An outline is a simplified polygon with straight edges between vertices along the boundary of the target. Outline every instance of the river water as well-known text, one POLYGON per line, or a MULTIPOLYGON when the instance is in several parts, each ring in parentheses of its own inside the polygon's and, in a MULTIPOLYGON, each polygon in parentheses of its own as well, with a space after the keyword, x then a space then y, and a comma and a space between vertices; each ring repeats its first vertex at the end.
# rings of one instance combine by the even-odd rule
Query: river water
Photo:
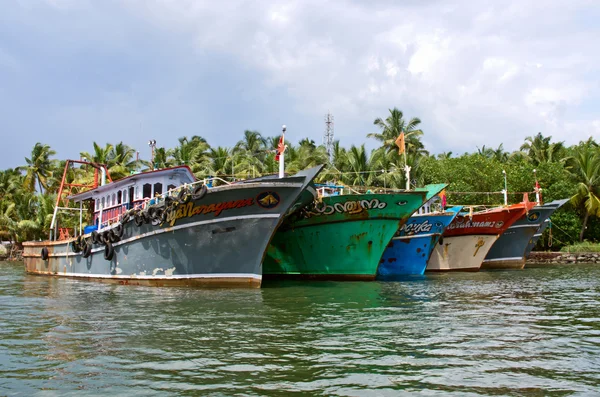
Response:
POLYGON ((600 395, 600 266, 578 265, 526 269, 521 271, 440 274, 391 283, 280 282, 267 284, 259 290, 212 290, 118 286, 24 274, 22 263, 0 263, 0 395, 244 395, 286 396, 291 395, 389 396, 406 394, 474 396, 483 395, 600 395))

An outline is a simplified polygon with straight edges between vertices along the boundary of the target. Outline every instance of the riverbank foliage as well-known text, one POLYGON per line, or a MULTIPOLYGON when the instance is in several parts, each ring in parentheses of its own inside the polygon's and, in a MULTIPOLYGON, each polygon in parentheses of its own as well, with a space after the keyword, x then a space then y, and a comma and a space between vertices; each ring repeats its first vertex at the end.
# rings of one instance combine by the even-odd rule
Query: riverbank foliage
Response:
MULTIPOLYGON (((576 145, 568 146, 540 133, 527 137, 518 151, 506 152, 502 144, 496 148, 478 147, 472 152, 458 155, 451 152, 433 154, 427 151, 421 140, 424 133, 419 127, 419 118, 406 119, 400 110, 393 108, 385 117, 374 120, 374 132, 366 134, 365 139, 374 139, 381 145, 369 153, 364 144, 345 147, 337 140, 329 154, 324 146, 308 138, 301 139, 296 145, 286 141, 286 173, 292 173, 319 164, 326 164, 326 169, 320 176, 320 181, 379 189, 400 189, 406 186, 404 167, 406 162, 411 168, 411 187, 444 182, 448 184, 448 204, 493 205, 503 204, 504 172, 507 176, 510 203, 521 201, 525 191, 533 201, 536 176, 542 189, 544 202, 565 198, 572 199, 552 216, 552 231, 547 231, 538 244, 538 248, 548 248, 549 242, 555 250, 582 240, 600 241, 600 147, 592 138, 576 145), (406 155, 399 155, 395 141, 401 132, 405 133, 406 155)), ((81 157, 93 162, 106 164, 114 181, 134 172, 187 164, 198 178, 217 177, 229 180, 276 173, 279 165, 273 156, 280 136, 264 136, 259 131, 246 130, 239 141, 231 147, 211 146, 202 136, 182 137, 174 148, 155 148, 153 163, 136 159, 136 151, 122 142, 104 144, 92 143, 91 151, 81 151, 81 157)), ((0 239, 18 241, 46 238, 65 162, 54 158, 56 152, 47 144, 37 143, 21 165, 0 172, 0 239)), ((78 168, 68 174, 69 181, 89 181, 90 176, 78 168)))

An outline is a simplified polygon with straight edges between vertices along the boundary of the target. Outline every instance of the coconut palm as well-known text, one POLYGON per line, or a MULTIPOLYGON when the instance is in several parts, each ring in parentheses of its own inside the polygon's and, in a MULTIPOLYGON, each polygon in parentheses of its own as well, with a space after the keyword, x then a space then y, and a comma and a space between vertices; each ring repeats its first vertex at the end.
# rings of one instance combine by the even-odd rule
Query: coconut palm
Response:
POLYGON ((208 154, 210 146, 204 138, 199 136, 193 136, 189 139, 185 136, 178 139, 180 144, 169 152, 173 159, 173 165, 185 165, 189 166, 193 173, 198 177, 206 176, 210 161, 208 154))
POLYGON ((237 142, 232 151, 234 156, 236 172, 250 177, 254 177, 262 174, 264 170, 264 160, 269 150, 266 146, 267 140, 257 131, 245 130, 243 139, 237 142))
POLYGON ((157 169, 162 169, 171 166, 171 160, 169 159, 169 155, 167 150, 163 147, 158 147, 160 148, 155 148, 154 153, 154 167, 157 169))
POLYGON ((389 110, 390 114, 385 120, 378 118, 374 120, 374 124, 381 129, 381 133, 368 133, 367 137, 376 139, 389 151, 397 151, 398 148, 395 142, 399 135, 404 132, 406 150, 425 153, 424 146, 418 137, 423 136, 423 131, 417 128, 421 121, 419 118, 414 117, 407 122, 404 118, 401 110, 394 108, 389 110))
POLYGON ((368 156, 365 149, 364 144, 358 147, 354 145, 351 146, 347 153, 347 161, 348 167, 345 173, 343 174, 342 179, 345 183, 352 185, 360 185, 364 186, 369 184, 371 180, 371 169, 368 156))
POLYGON ((47 180, 52 174, 53 161, 49 158, 57 153, 51 149, 49 145, 38 143, 35 144, 31 154, 30 158, 25 158, 27 165, 20 168, 25 171, 24 187, 31 192, 35 191, 37 182, 38 190, 43 193, 47 180))
POLYGON ((551 143, 551 136, 545 137, 539 132, 534 136, 529 136, 525 138, 525 143, 520 147, 520 151, 524 154, 525 158, 532 162, 534 165, 538 165, 542 163, 559 161, 563 159, 564 155, 564 146, 563 142, 559 142, 551 143))
POLYGON ((584 215, 583 223, 579 238, 582 242, 590 214, 600 218, 600 149, 597 147, 583 145, 576 149, 574 155, 570 160, 572 162, 575 175, 579 181, 577 188, 577 193, 571 197, 571 202, 578 207, 583 207, 584 215))
POLYGON ((93 142, 93 146, 94 150, 93 153, 87 152, 80 152, 80 156, 84 159, 90 162, 99 164, 103 164, 108 167, 110 166, 109 162, 111 158, 111 154, 113 150, 113 145, 108 142, 104 148, 95 142, 93 142))

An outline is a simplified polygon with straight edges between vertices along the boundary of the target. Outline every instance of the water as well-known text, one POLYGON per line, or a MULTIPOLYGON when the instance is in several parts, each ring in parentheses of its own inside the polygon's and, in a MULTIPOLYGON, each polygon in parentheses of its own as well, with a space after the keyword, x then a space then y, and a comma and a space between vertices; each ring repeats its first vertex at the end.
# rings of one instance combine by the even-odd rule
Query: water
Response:
POLYGON ((600 395, 600 267, 591 265, 558 266, 518 271, 442 274, 395 283, 275 283, 258 290, 211 290, 117 286, 24 274, 22 264, 0 263, 0 395, 244 395, 286 396, 291 395, 389 396, 402 394, 474 396, 481 395, 600 395))

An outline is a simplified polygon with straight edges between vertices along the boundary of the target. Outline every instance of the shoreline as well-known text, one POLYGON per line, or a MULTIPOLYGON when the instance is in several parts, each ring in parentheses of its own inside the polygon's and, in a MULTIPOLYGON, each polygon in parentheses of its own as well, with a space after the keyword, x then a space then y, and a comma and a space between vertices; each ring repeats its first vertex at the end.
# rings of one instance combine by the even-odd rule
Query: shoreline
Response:
POLYGON ((566 265, 570 264, 587 263, 585 264, 596 263, 600 263, 600 252, 537 252, 535 251, 530 253, 526 261, 526 267, 532 265, 564 264, 566 265))

